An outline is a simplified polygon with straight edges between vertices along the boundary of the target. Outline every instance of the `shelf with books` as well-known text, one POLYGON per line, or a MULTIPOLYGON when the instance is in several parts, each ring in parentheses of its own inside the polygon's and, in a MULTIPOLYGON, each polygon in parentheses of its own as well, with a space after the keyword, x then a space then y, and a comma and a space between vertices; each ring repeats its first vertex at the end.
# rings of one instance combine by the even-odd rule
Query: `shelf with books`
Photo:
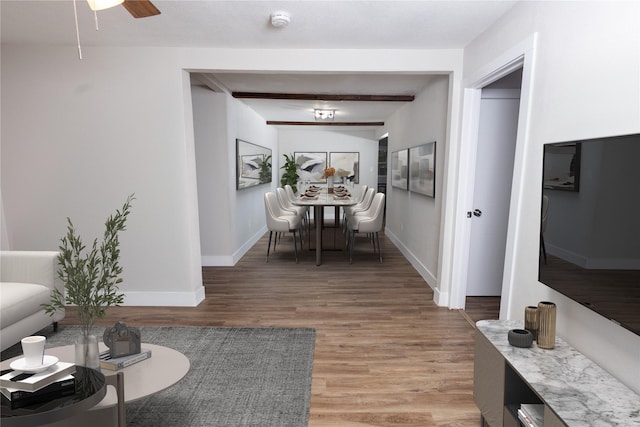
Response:
POLYGON ((525 404, 527 403, 521 405, 517 412, 519 420, 524 427, 544 427, 544 404, 525 404))

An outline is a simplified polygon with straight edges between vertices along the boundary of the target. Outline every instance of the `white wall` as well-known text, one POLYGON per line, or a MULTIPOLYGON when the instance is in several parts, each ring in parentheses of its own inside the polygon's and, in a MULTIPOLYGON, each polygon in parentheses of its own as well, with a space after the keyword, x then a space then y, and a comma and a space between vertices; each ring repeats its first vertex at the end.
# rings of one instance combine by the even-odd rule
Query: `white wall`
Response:
POLYGON ((476 75, 502 53, 537 32, 537 48, 534 68, 529 140, 524 161, 515 165, 523 175, 521 217, 517 218, 515 268, 510 300, 502 302, 508 305, 508 319, 523 319, 524 307, 546 299, 558 304, 558 334, 636 391, 640 393, 640 337, 618 326, 541 284, 537 279, 538 251, 538 229, 540 209, 540 185, 542 178, 542 147, 543 143, 635 133, 640 130, 640 2, 521 2, 486 32, 466 48, 464 61, 465 77, 476 75))
MULTIPOLYGON (((402 149, 409 148, 428 142, 436 141, 436 159, 435 198, 430 197, 391 186, 391 182, 387 182, 387 215, 385 232, 399 248, 438 295, 441 291, 438 272, 442 222, 443 188, 447 139, 447 125, 449 82, 449 75, 435 76, 421 93, 417 95, 414 101, 404 106, 386 121, 384 131, 388 133, 388 154, 402 149)), ((441 298, 436 294, 436 301, 441 298)))
POLYGON ((236 138, 272 149, 273 154, 277 154, 277 131, 272 127, 266 125, 264 119, 244 104, 223 93, 216 93, 204 87, 193 87, 194 123, 198 185, 199 216, 202 266, 225 266, 234 265, 241 257, 266 231, 263 196, 264 192, 274 190, 276 176, 274 172, 272 184, 265 184, 236 191, 236 138))
POLYGON ((8 231, 5 219, 4 208, 4 204, 0 193, 0 250, 9 250, 10 248, 9 242, 8 231))
POLYGON ((225 265, 225 256, 233 252, 233 238, 232 227, 226 226, 221 228, 220 224, 231 224, 230 199, 233 193, 229 188, 229 182, 230 166, 228 160, 228 154, 235 149, 228 144, 227 129, 227 95, 223 93, 216 93, 207 88, 201 87, 192 87, 192 93, 196 162, 201 253, 203 260, 203 265, 214 265, 216 258, 221 265, 225 265), (216 257, 223 257, 222 261, 216 257))
POLYGON ((71 47, 21 47, 3 45, 1 54, 2 150, 1 178, 4 214, 9 234, 9 247, 14 250, 56 250, 66 228, 65 218, 70 216, 86 243, 102 235, 105 218, 122 205, 130 192, 136 195, 126 230, 120 238, 124 282, 119 287, 126 293, 126 305, 195 305, 204 298, 199 257, 200 252, 191 109, 184 106, 191 104, 188 75, 180 68, 178 51, 169 49, 84 48, 85 59, 80 62, 71 47))
POLYGON ((227 224, 221 223, 218 227, 232 227, 234 239, 231 261, 235 264, 267 230, 264 206, 264 193, 268 191, 275 191, 277 184, 277 172, 275 167, 278 156, 278 133, 275 127, 266 125, 265 120, 251 109, 241 102, 228 96, 228 103, 229 119, 227 125, 229 133, 229 142, 233 147, 227 158, 230 169, 228 177, 229 183, 228 188, 232 195, 230 209, 231 222, 227 224), (236 138, 272 149, 272 184, 265 184, 236 191, 236 161, 235 144, 236 138))

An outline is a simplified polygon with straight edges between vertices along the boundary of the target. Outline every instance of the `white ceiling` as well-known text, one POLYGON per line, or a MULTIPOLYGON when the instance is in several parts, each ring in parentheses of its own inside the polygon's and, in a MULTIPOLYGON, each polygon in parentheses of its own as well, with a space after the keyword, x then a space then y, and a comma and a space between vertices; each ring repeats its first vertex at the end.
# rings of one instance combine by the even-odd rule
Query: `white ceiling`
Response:
MULTIPOLYGON (((365 1, 355 0, 295 1, 247 0, 219 1, 156 0, 152 2, 163 12, 155 17, 135 19, 121 6, 98 12, 100 30, 95 32, 93 14, 84 0, 77 0, 81 45, 86 46, 147 46, 233 48, 376 49, 448 49, 463 48, 510 9, 517 1, 484 0, 460 1, 411 0, 379 0, 365 1), (284 28, 270 26, 270 13, 283 10, 290 15, 291 24, 284 28)), ((424 75, 287 74, 289 75, 255 73, 216 73, 205 79, 224 91, 389 95, 418 94, 432 76, 424 75)), ((69 0, 0 0, 1 38, 3 44, 76 45, 73 2, 69 0)), ((312 121, 312 109, 317 107, 336 109, 336 121, 383 121, 404 103, 396 102, 334 102, 243 100, 267 120, 286 121, 312 121)))

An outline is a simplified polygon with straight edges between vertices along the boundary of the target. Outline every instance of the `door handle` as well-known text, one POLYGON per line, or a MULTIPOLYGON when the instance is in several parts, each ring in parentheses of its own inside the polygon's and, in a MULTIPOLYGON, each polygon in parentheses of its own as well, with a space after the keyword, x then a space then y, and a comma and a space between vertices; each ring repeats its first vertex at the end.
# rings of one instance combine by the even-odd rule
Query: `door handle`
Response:
POLYGON ((473 211, 468 211, 467 214, 467 218, 472 218, 472 216, 480 217, 482 215, 482 211, 478 209, 476 209, 472 212, 473 211))

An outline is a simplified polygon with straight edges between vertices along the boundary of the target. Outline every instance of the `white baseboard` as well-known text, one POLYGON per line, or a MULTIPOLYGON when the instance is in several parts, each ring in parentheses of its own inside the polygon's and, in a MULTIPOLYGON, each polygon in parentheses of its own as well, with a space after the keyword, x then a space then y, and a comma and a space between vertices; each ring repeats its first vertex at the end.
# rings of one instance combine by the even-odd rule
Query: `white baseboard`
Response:
POLYGON ((203 285, 192 292, 144 292, 140 291, 124 292, 125 296, 125 302, 122 306, 159 306, 196 307, 205 299, 205 289, 203 285))
POLYGON ((233 256, 202 256, 201 259, 202 266, 208 267, 215 266, 231 266, 235 265, 233 256))
POLYGON ((448 294, 440 292, 436 285, 431 285, 438 283, 437 279, 425 265, 417 258, 414 255, 392 232, 385 228, 385 234, 407 259, 425 281, 428 286, 434 291, 434 302, 440 306, 448 306, 448 294))
MULTIPOLYGON (((237 250, 232 255, 214 256, 202 256, 201 259, 202 266, 208 267, 223 266, 234 266, 262 237, 267 231, 266 225, 258 231, 237 250)), ((266 247, 265 252, 266 254, 266 247)))
POLYGON ((438 289, 433 289, 434 293, 434 301, 438 306, 449 307, 449 293, 445 292, 442 292, 438 289))

